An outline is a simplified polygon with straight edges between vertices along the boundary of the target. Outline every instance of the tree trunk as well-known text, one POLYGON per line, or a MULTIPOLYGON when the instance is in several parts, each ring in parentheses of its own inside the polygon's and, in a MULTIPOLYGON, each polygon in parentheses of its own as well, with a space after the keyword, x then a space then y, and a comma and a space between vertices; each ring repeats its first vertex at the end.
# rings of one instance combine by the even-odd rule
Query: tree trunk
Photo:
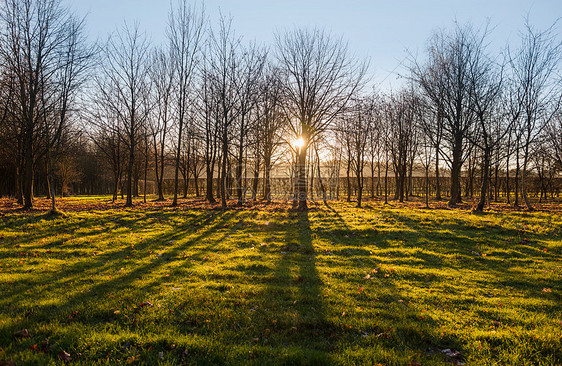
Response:
POLYGON ((436 151, 435 166, 435 170, 436 190, 436 200, 440 200, 442 199, 441 195, 440 176, 439 160, 439 156, 438 145, 436 151))
MULTIPOLYGON (((510 180, 509 171, 509 167, 510 155, 509 148, 508 148, 507 152, 506 163, 506 173, 505 186, 506 186, 505 190, 506 194, 507 204, 510 204, 510 185, 509 178, 510 180)), ((510 142, 510 138, 508 141, 508 146, 509 146, 511 141, 510 142)))
POLYGON ((358 188, 357 195, 357 207, 360 208, 361 208, 362 203, 362 199, 363 183, 362 171, 361 169, 356 173, 358 173, 356 179, 357 177, 357 184, 358 188))
POLYGON ((199 173, 195 174, 194 172, 194 177, 195 193, 197 198, 200 197, 199 182, 199 173))
POLYGON ((322 178, 320 168, 320 161, 318 151, 318 150, 315 146, 316 160, 317 166, 318 176, 320 187, 322 194, 322 198, 324 203, 326 204, 327 202, 326 188, 325 187, 322 178))
POLYGON ((257 200, 257 193, 259 185, 259 167, 261 162, 257 159, 254 167, 254 171, 252 189, 252 200, 255 201, 257 200))
POLYGON ((221 188, 221 205, 223 209, 227 208, 226 196, 227 192, 226 193, 227 186, 226 188, 227 181, 226 183, 227 173, 227 163, 228 153, 227 136, 226 132, 225 130, 223 137, 222 166, 221 171, 222 169, 221 182, 220 186, 221 188))
POLYGON ((46 199, 49 200, 51 199, 51 184, 49 176, 50 172, 49 164, 48 161, 50 161, 49 154, 49 152, 47 152, 47 158, 45 163, 46 183, 46 189, 47 187, 46 194, 46 199))
POLYGON ((236 186, 237 204, 240 205, 243 203, 244 199, 243 194, 244 188, 243 186, 244 184, 242 176, 243 172, 244 149, 243 142, 243 134, 240 130, 240 139, 239 143, 240 143, 238 151, 238 163, 236 169, 235 177, 236 181, 236 186))
POLYGON ((23 194, 24 208, 27 209, 33 208, 33 157, 31 135, 26 140, 24 155, 24 167, 22 183, 23 189, 23 194))
POLYGON ((482 178, 482 183, 480 195, 480 199, 475 211, 478 212, 483 212, 485 206, 488 189, 489 181, 488 177, 489 173, 490 157, 490 153, 487 147, 484 152, 484 159, 482 169, 483 169, 482 178))
POLYGON ((371 167, 371 199, 374 199, 375 193, 374 175, 374 158, 373 158, 370 165, 371 167))
POLYGON ((522 173, 521 192, 523 198, 528 209, 528 210, 533 211, 534 209, 530 202, 527 191, 527 169, 529 152, 528 151, 528 144, 525 148, 525 153, 523 161, 522 173))
POLYGON ((50 191, 51 207, 51 213, 55 213, 58 211, 56 205, 56 200, 55 195, 56 197, 55 186, 54 175, 51 171, 48 175, 47 180, 50 181, 49 187, 48 187, 50 191))
POLYGON ((453 157, 451 173, 451 196, 448 205, 453 207, 462 202, 461 195, 461 184, 460 180, 462 164, 462 135, 460 135, 455 137, 455 143, 453 149, 453 157))
POLYGON ((146 140, 145 157, 144 177, 143 197, 143 202, 146 203, 147 189, 147 182, 148 162, 148 157, 149 159, 148 150, 148 140, 146 140))
POLYGON ((297 157, 297 164, 296 171, 297 175, 296 188, 298 204, 298 211, 307 211, 308 208, 307 203, 307 192, 306 169, 306 163, 307 149, 304 145, 301 149, 300 147, 297 157))
POLYGON ((385 204, 388 204, 388 169, 389 171, 388 157, 387 160, 385 164, 385 169, 384 186, 385 204))
POLYGON ((517 207, 519 206, 519 181, 520 167, 519 146, 519 142, 517 142, 516 145, 516 162, 515 183, 515 197, 514 206, 517 207))
POLYGON ((132 199, 132 189, 133 179, 134 157, 134 143, 131 141, 127 174, 127 188, 126 186, 127 193, 127 197, 125 206, 127 207, 131 207, 133 206, 132 199))
POLYGON ((351 162, 348 158, 346 173, 347 189, 347 202, 351 202, 351 187, 350 170, 351 162))
POLYGON ((425 169, 425 200, 426 208, 429 208, 429 165, 427 165, 425 169))

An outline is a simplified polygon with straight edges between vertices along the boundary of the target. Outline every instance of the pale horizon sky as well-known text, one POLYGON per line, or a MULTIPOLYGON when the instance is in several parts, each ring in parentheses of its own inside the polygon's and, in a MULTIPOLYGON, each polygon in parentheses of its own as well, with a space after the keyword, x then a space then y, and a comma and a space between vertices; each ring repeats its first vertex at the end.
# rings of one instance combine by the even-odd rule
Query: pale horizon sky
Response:
MULTIPOLYGON (((234 31, 246 41, 253 40, 268 46, 273 45, 274 34, 295 27, 318 27, 329 31, 335 36, 341 36, 348 42, 350 51, 359 57, 369 59, 373 84, 384 90, 399 86, 398 73, 403 71, 399 64, 408 56, 408 51, 422 56, 428 39, 435 30, 449 28, 457 21, 462 24, 470 22, 476 26, 484 26, 488 20, 493 29, 490 39, 492 53, 509 42, 516 42, 524 24, 524 18, 528 13, 531 24, 540 29, 546 29, 562 16, 562 2, 558 0, 537 0, 533 1, 513 0, 476 0, 472 1, 442 0, 421 1, 409 0, 351 0, 345 1, 323 0, 205 0, 206 13, 212 24, 216 24, 220 13, 232 16, 234 31)), ((108 35, 126 22, 130 24, 138 22, 141 30, 145 31, 155 45, 165 42, 165 31, 167 24, 170 0, 66 0, 66 4, 79 16, 85 16, 88 33, 92 40, 105 40, 108 35)), ((559 21, 557 28, 560 34, 561 25, 559 21)))

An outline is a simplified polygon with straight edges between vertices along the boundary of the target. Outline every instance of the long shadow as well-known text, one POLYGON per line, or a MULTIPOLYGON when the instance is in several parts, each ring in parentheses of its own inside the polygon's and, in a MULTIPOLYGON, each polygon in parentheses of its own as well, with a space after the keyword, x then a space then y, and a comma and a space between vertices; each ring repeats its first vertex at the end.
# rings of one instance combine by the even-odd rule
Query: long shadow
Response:
POLYGON ((270 276, 264 282, 260 296, 262 300, 262 308, 274 312, 274 319, 266 319, 265 322, 269 322, 271 333, 266 336, 268 346, 283 349, 281 363, 302 362, 306 363, 325 364, 329 363, 329 354, 334 346, 332 339, 338 330, 334 326, 326 317, 322 291, 323 283, 316 267, 317 254, 313 245, 308 212, 293 212, 283 219, 283 224, 278 226, 277 233, 284 236, 285 245, 281 247, 277 255, 277 262, 270 276))
MULTIPOLYGON (((318 238, 331 241, 330 252, 322 266, 331 268, 335 276, 331 281, 343 281, 346 287, 359 288, 360 292, 355 294, 355 306, 367 306, 377 314, 375 318, 364 320, 363 324, 344 328, 333 326, 341 343, 355 344, 359 347, 380 346, 384 344, 390 348, 398 348, 417 349, 422 354, 426 347, 449 348, 462 349, 460 340, 454 337, 443 337, 439 335, 440 324, 431 318, 425 317, 420 308, 410 302, 411 298, 400 289, 402 279, 391 274, 391 278, 386 278, 387 272, 380 272, 367 280, 359 281, 341 277, 342 273, 340 269, 347 267, 352 263, 366 266, 366 272, 382 264, 413 266, 412 259, 419 260, 418 266, 441 269, 445 261, 436 253, 423 251, 407 254, 400 250, 403 244, 395 245, 390 242, 402 241, 403 233, 387 232, 385 227, 369 227, 358 229, 350 224, 337 207, 328 206, 327 216, 331 223, 330 228, 314 232, 318 238), (372 254, 370 247, 378 252, 372 254), (377 258, 375 266, 373 258, 377 258)), ((442 278, 430 278, 409 274, 407 278, 409 284, 413 281, 423 283, 442 281, 442 278)), ((379 360, 371 360, 376 364, 379 360)))
MULTIPOLYGON (((100 272, 115 274, 120 267, 134 266, 131 270, 122 275, 115 275, 110 279, 99 282, 91 281, 90 285, 84 290, 70 293, 55 304, 38 305, 33 307, 32 312, 27 318, 25 322, 33 322, 44 321, 63 311, 81 306, 91 301, 96 301, 112 293, 131 288, 136 280, 155 271, 160 267, 165 267, 172 261, 180 260, 184 271, 192 266, 191 262, 177 256, 182 250, 195 244, 201 240, 214 234, 219 227, 236 216, 237 212, 229 212, 216 215, 212 214, 207 218, 207 225, 195 235, 183 243, 171 245, 169 243, 180 241, 186 236, 190 234, 189 230, 195 226, 193 220, 186 222, 180 226, 135 244, 135 252, 139 255, 146 255, 147 250, 152 249, 161 251, 165 249, 165 253, 160 256, 152 255, 149 260, 141 265, 135 265, 135 258, 128 258, 132 251, 128 248, 109 252, 99 256, 97 263, 85 270, 83 265, 79 262, 67 267, 62 271, 54 273, 51 278, 42 277, 22 282, 23 287, 30 287, 41 288, 40 296, 47 300, 53 291, 64 286, 68 283, 73 283, 85 277, 94 277, 100 272)), ((145 282, 142 287, 134 286, 134 292, 131 296, 142 298, 141 294, 151 293, 159 281, 145 282)), ((14 303, 27 294, 16 286, 12 290, 13 295, 7 295, 0 301, 0 305, 14 303)), ((91 313, 89 318, 81 318, 80 321, 85 322, 97 323, 101 318, 107 320, 107 314, 96 315, 91 313)), ((127 308, 136 304, 124 304, 127 308)))

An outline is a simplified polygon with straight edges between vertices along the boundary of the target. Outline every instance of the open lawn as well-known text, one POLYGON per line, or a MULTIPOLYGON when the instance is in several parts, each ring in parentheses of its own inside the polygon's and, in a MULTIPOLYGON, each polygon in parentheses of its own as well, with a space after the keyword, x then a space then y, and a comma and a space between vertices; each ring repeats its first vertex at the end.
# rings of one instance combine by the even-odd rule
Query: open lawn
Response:
POLYGON ((0 222, 0 364, 104 364, 296 364, 435 365, 448 364, 485 365, 561 365, 562 359, 562 212, 493 211, 478 216, 465 209, 425 209, 368 202, 366 208, 356 209, 350 204, 338 202, 316 205, 307 213, 291 213, 284 204, 222 211, 199 204, 182 204, 176 209, 153 203, 126 210, 109 204, 106 198, 64 199, 66 217, 47 217, 43 211, 22 212, 13 209, 10 201, 3 201, 0 222))

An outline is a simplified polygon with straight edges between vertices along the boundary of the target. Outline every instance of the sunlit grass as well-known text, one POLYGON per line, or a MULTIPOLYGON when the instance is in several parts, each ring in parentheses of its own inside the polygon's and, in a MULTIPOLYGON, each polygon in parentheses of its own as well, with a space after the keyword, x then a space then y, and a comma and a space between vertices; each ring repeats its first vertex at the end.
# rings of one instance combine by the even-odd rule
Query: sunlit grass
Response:
POLYGON ((562 261, 562 217, 558 214, 539 212, 494 212, 477 216, 461 210, 428 210, 383 206, 377 203, 360 210, 342 202, 318 207, 306 214, 264 209, 223 211, 149 206, 127 210, 94 206, 103 198, 91 197, 80 202, 93 210, 68 211, 65 218, 51 218, 41 213, 10 213, 0 219, 0 362, 47 364, 55 361, 60 351, 68 352, 76 364, 156 363, 167 364, 361 364, 406 365, 414 360, 424 365, 450 363, 481 364, 558 364, 562 356, 562 261), (27 328, 32 337, 14 337, 14 333, 27 328), (41 350, 46 339, 49 350, 41 350))

